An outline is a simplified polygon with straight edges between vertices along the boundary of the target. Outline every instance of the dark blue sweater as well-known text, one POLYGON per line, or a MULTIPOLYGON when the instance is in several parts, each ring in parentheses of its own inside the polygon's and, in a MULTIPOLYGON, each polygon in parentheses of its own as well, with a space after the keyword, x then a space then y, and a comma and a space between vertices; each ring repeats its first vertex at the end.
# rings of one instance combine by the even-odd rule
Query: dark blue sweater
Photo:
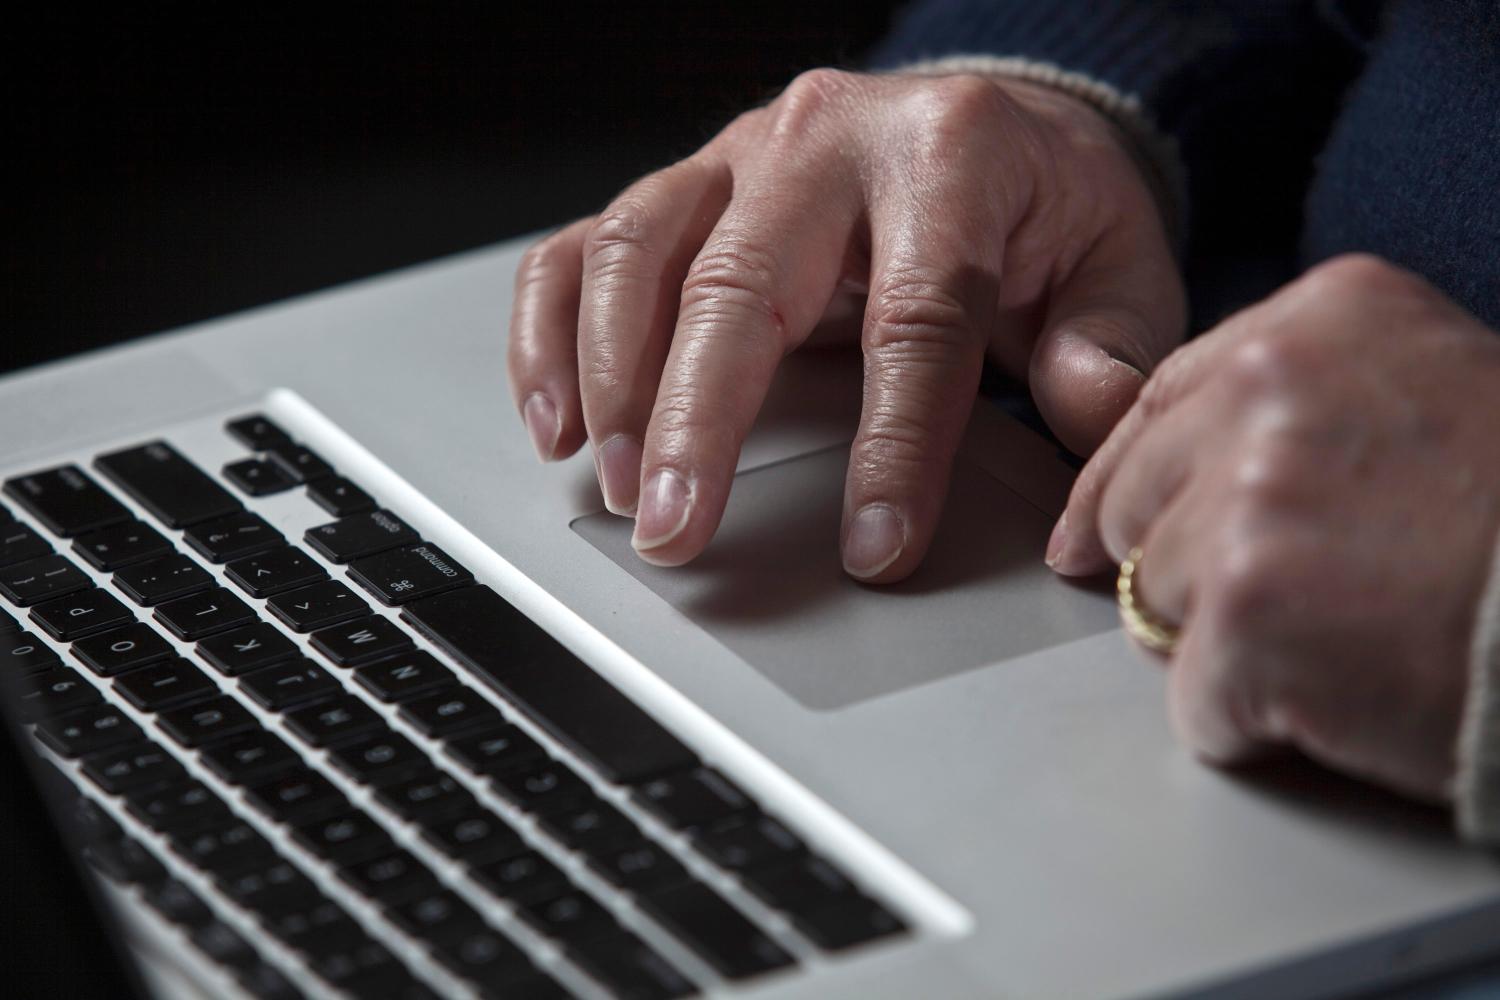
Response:
POLYGON ((1176 139, 1187 175, 1190 225, 1186 265, 1199 326, 1264 293, 1305 266, 1343 251, 1369 250, 1421 274, 1500 331, 1500 0, 1323 0, 1225 0, 1191 3, 1160 0, 920 0, 908 9, 872 61, 881 68, 960 52, 1023 56, 1079 71, 1139 97, 1157 128, 1176 139))

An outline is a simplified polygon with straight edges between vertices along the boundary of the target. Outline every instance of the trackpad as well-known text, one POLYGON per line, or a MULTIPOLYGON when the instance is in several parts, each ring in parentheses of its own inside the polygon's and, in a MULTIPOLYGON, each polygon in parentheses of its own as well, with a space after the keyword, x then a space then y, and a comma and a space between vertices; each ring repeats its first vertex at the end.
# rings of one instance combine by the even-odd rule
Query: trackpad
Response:
POLYGON ((720 529, 709 549, 689 566, 663 570, 639 560, 629 544, 632 522, 605 512, 580 518, 571 525, 577 533, 808 708, 828 711, 1118 627, 1111 599, 1059 579, 1042 562, 1052 519, 982 469, 959 458, 944 519, 926 561, 910 579, 892 587, 861 586, 842 572, 837 543, 848 449, 840 447, 740 473, 720 529))

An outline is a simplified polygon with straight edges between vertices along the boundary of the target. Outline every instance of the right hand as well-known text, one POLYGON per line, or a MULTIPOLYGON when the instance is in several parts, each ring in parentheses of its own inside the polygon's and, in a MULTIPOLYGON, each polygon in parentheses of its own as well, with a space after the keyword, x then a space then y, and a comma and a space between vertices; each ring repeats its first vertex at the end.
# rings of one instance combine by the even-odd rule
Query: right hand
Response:
POLYGON ((855 74, 819 69, 799 77, 770 106, 742 115, 696 154, 631 186, 598 216, 578 221, 529 249, 518 272, 509 354, 512 389, 540 457, 565 458, 590 439, 606 504, 613 512, 637 516, 633 544, 648 562, 677 566, 704 550, 722 516, 742 444, 783 355, 804 343, 825 315, 853 306, 863 316, 864 402, 847 476, 841 541, 846 571, 865 582, 886 583, 909 575, 929 546, 946 493, 950 466, 973 403, 984 355, 1029 385, 1043 417, 1066 446, 1090 453, 1127 409, 1155 363, 1182 339, 1185 295, 1158 208, 1114 125, 1084 102, 1045 87, 1000 77, 855 74))

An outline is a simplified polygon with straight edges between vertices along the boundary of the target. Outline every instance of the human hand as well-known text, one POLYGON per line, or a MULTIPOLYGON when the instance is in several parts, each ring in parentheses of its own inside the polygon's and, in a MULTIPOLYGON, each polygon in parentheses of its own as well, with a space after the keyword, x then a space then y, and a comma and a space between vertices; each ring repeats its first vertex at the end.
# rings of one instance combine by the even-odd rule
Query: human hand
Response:
POLYGON ((528 250, 518 274, 509 353, 511 388, 541 458, 565 458, 589 440, 608 509, 636 516, 633 543, 645 560, 664 565, 682 564, 703 551, 722 517, 741 446, 783 355, 803 344, 825 315, 863 304, 864 408, 849 463, 841 538, 845 569, 862 580, 887 583, 911 573, 929 545, 946 492, 950 465, 973 401, 985 353, 1028 382, 1042 414, 1067 446, 1087 454, 1127 408, 1150 370, 1183 336, 1185 300, 1158 209, 1114 126, 1082 101, 1037 85, 977 76, 866 75, 820 70, 799 76, 770 106, 742 115, 694 156, 634 183, 598 216, 574 223, 528 250))
POLYGON ((1048 555, 1057 570, 1070 575, 1103 572, 1137 545, 1144 551, 1133 590, 1154 616, 1183 627, 1168 665, 1170 714, 1181 737, 1208 760, 1234 763, 1270 745, 1291 745, 1325 764, 1418 797, 1439 800, 1449 795, 1477 607, 1494 556, 1500 517, 1500 337, 1424 282, 1374 257, 1349 256, 1321 265, 1262 303, 1240 312, 1165 360, 1131 409, 1079 476, 1048 555))

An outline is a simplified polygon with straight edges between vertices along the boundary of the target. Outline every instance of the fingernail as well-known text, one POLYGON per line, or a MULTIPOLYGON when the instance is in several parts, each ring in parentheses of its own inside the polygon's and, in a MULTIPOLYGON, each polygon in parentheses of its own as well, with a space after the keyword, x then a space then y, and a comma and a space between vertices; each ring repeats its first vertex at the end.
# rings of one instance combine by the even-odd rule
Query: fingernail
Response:
POLYGON ((881 573, 898 558, 904 548, 904 528, 896 512, 887 504, 875 503, 861 508, 851 520, 843 548, 844 569, 850 575, 859 579, 867 579, 881 573))
POLYGON ((606 506, 613 513, 623 516, 633 515, 637 507, 643 446, 639 440, 628 434, 618 434, 611 437, 598 447, 595 456, 596 466, 606 506))
POLYGON ((1066 512, 1064 512, 1055 525, 1050 535, 1046 551, 1045 562, 1051 568, 1056 569, 1060 564, 1066 541, 1066 512))
POLYGON ((555 406, 545 394, 538 392, 528 397, 523 408, 523 420, 539 459, 545 462, 552 459, 561 430, 560 423, 555 406))
POLYGON ((641 491, 632 544, 637 551, 643 552, 663 546, 679 535, 687 524, 691 508, 691 489, 683 477, 669 467, 654 472, 641 491))

